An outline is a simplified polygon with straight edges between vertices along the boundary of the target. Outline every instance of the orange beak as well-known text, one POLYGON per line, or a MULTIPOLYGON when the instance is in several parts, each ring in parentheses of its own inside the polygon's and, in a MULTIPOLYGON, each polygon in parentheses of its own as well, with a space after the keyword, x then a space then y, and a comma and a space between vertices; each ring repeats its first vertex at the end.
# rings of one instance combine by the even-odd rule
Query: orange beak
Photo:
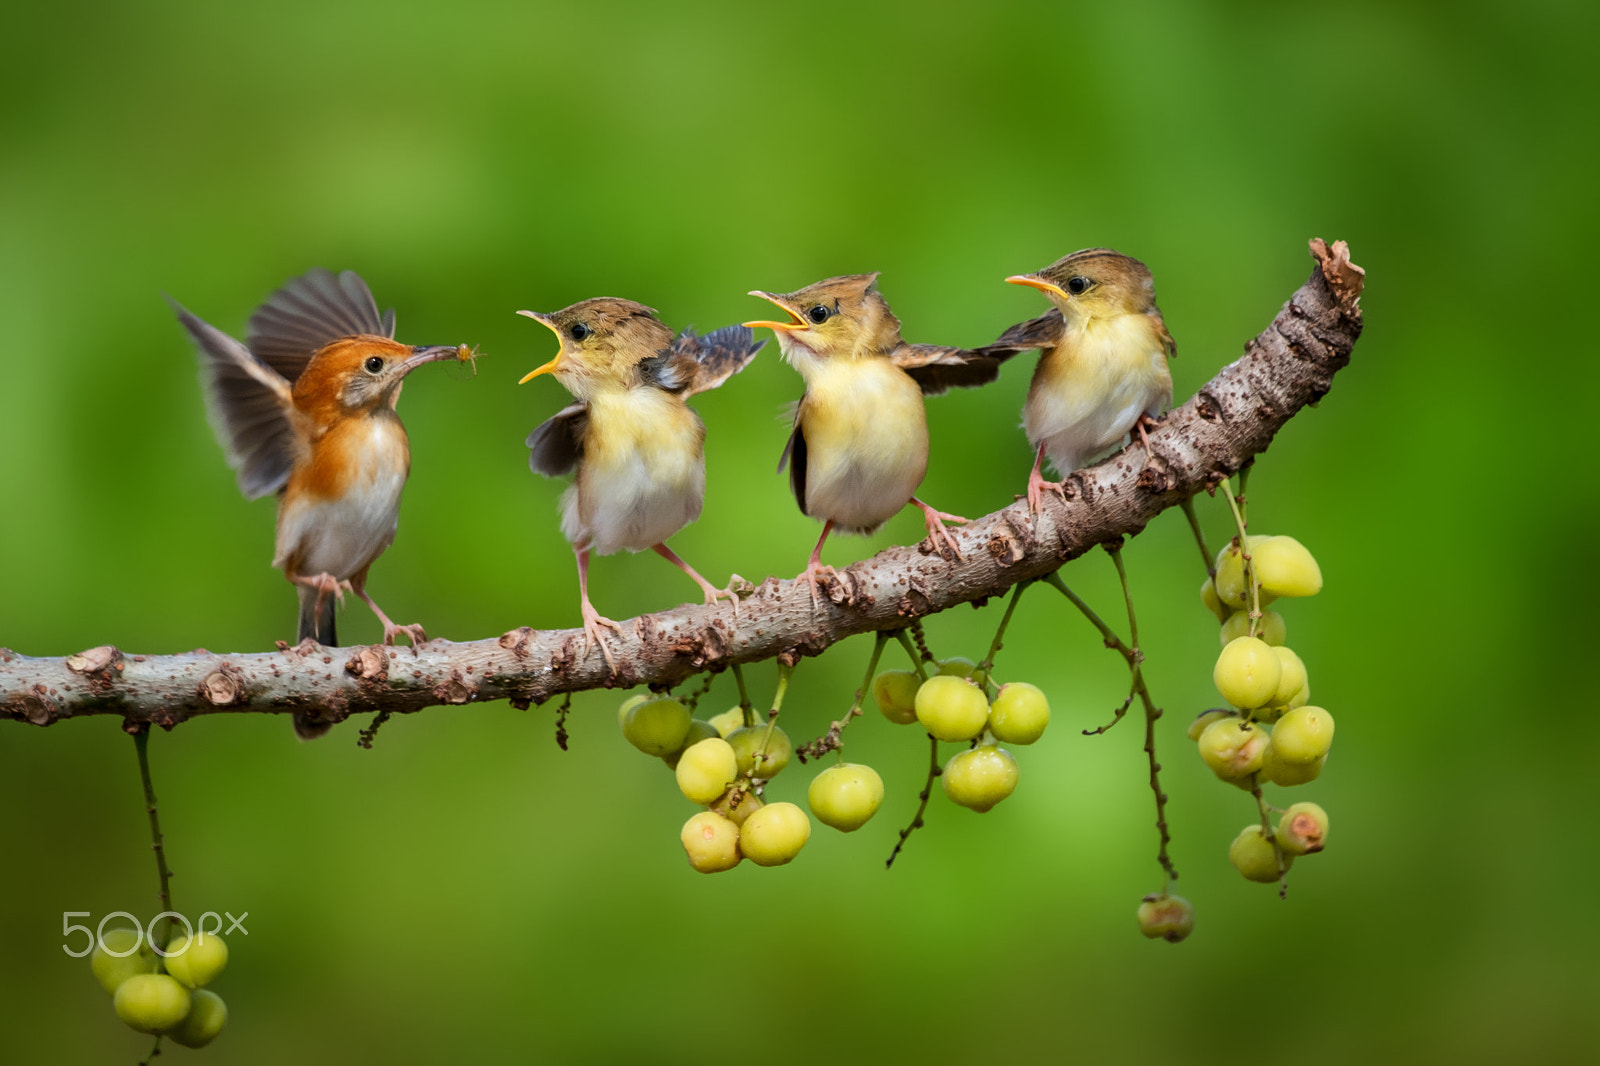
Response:
POLYGON ((768 328, 778 331, 794 332, 809 329, 809 324, 784 303, 783 297, 760 290, 752 290, 747 294, 765 299, 774 304, 790 316, 790 321, 784 322, 765 320, 742 322, 743 326, 751 328, 768 328))
POLYGON ((1054 294, 1065 300, 1070 297, 1058 286, 1036 275, 1031 274, 1011 276, 1004 279, 1007 283, 1031 287, 1039 290, 1048 294, 1054 294))
MULTIPOLYGON (((557 354, 552 360, 530 372, 521 378, 517 384, 523 384, 538 376, 557 371, 562 360, 562 351, 558 350, 557 354)), ((526 310, 520 310, 515 313, 535 320, 556 334, 559 343, 561 338, 559 332, 546 315, 526 310)))

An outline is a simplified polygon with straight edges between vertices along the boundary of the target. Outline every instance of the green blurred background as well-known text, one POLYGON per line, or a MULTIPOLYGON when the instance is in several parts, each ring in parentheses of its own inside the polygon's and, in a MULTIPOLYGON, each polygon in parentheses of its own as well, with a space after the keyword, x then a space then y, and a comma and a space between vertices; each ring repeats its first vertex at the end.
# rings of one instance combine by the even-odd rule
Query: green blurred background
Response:
MULTIPOLYGON (((849 734, 849 756, 880 768, 890 792, 879 818, 849 837, 821 828, 793 866, 701 877, 683 863, 676 832, 690 811, 666 774, 618 737, 609 692, 575 699, 570 753, 554 747, 551 709, 445 708, 395 720, 362 752, 353 722, 308 745, 279 716, 212 716, 151 741, 179 908, 250 913, 219 984, 233 1017, 207 1062, 814 1061, 1586 1061, 1596 1054, 1593 787, 1597 735, 1586 658, 1594 635, 1595 451, 1581 412, 1597 382, 1590 332, 1595 162, 1594 4, 1218 4, 500 4, 37 4, 10 12, 0 61, 0 645, 50 656, 110 641, 133 651, 259 650, 293 634, 293 595, 271 568, 273 504, 242 500, 204 419, 192 352, 162 292, 230 332, 282 281, 314 265, 360 270, 410 343, 480 343, 479 368, 427 368, 404 393, 415 462, 397 539, 369 586, 393 616, 454 640, 578 621, 574 569, 554 512, 561 485, 529 474, 522 436, 567 400, 555 381, 514 382, 553 353, 551 336, 511 312, 621 294, 705 329, 766 313, 747 289, 793 289, 829 274, 876 270, 911 340, 975 344, 1045 304, 1001 279, 1087 245, 1114 245, 1149 262, 1181 356, 1172 367, 1181 401, 1237 354, 1308 274, 1307 237, 1346 238, 1369 275, 1366 334, 1327 400, 1290 423, 1250 481, 1256 531, 1295 533, 1320 556, 1327 589, 1284 613, 1341 739, 1326 775, 1300 791, 1332 812, 1332 849, 1294 869, 1289 901, 1237 877, 1224 856, 1250 801, 1209 776, 1182 737, 1183 721, 1210 701, 1215 628, 1195 600, 1200 566, 1180 515, 1165 514, 1127 549, 1166 749, 1175 857, 1199 927, 1181 947, 1139 938, 1133 908, 1160 881, 1137 723, 1086 739, 1126 691, 1123 666, 1053 591, 1026 596, 999 672, 1046 687, 1058 721, 1022 761, 1019 793, 982 818, 935 797, 927 825, 888 874, 882 862, 916 802, 922 739, 869 713, 849 734)), ((131 1062, 147 1050, 60 942, 59 913, 157 910, 132 744, 110 718, 0 728, 0 1061, 131 1062)), ((799 378, 769 351, 729 386, 695 400, 709 427, 706 512, 673 545, 707 576, 796 574, 816 534, 773 471, 799 378)), ((1016 425, 1029 367, 1014 365, 991 388, 933 399, 928 500, 976 516, 1021 491, 1030 455, 1016 425)), ((860 637, 799 669, 784 721, 803 740, 846 707, 871 645, 860 637)), ((597 561, 593 597, 617 619, 684 600, 693 586, 647 554, 597 561)), ((998 610, 931 619, 935 651, 981 657, 998 610)), ((1096 552, 1065 574, 1109 618, 1121 610, 1110 561, 1096 552)), ((910 511, 869 540, 834 540, 827 559, 841 564, 920 535, 910 511)), ((357 605, 340 622, 347 642, 375 640, 377 623, 357 605)), ((797 801, 810 771, 796 766, 770 792, 797 801)), ((1219 501, 1201 501, 1214 543, 1226 528, 1219 501)), ((770 664, 749 672, 763 698, 775 680, 770 664)), ((707 706, 733 702, 723 678, 707 706)))

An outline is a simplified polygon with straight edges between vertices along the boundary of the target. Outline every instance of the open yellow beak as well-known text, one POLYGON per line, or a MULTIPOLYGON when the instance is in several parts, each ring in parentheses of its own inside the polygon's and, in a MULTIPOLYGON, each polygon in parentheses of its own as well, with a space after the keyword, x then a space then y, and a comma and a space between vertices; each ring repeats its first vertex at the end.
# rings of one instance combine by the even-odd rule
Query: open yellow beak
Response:
MULTIPOLYGON (((519 380, 518 384, 523 384, 538 376, 556 371, 561 361, 562 353, 559 349, 557 355, 550 361, 527 374, 519 380)), ((527 310, 520 310, 515 313, 531 318, 538 322, 556 334, 559 343, 561 338, 558 330, 545 315, 527 310)))
POLYGON ((777 306, 790 316, 790 321, 784 322, 765 320, 743 322, 742 325, 749 328, 768 328, 778 331, 797 331, 809 328, 809 324, 804 321, 794 311, 787 307, 777 295, 759 290, 752 290, 747 294, 765 299, 777 306))
POLYGON ((1046 293, 1052 293, 1064 299, 1069 299, 1068 294, 1058 286, 1035 275, 1018 275, 1005 278, 1007 283, 1031 287, 1046 293))

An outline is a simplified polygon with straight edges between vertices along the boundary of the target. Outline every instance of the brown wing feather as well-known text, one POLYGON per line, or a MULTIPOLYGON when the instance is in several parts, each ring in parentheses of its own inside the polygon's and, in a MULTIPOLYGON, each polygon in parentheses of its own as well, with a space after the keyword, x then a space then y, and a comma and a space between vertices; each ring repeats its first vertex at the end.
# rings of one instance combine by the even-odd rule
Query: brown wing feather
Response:
POLYGON ((753 329, 739 325, 731 325, 701 336, 688 328, 664 351, 643 361, 640 372, 645 380, 669 391, 681 392, 684 398, 716 388, 744 368, 765 345, 766 341, 755 341, 753 329))
POLYGON ((257 309, 247 325, 246 343, 253 353, 293 383, 314 353, 335 340, 362 334, 393 337, 395 321, 392 309, 381 316, 367 284, 353 270, 335 274, 319 267, 284 284, 257 309))
POLYGON ((1176 357, 1176 344, 1159 313, 1149 313, 1155 323, 1160 341, 1166 357, 1170 359, 1176 357))
POLYGON ((551 477, 563 476, 571 473, 581 459, 588 418, 587 407, 582 403, 574 403, 564 408, 530 433, 525 442, 531 450, 529 464, 532 471, 551 477))

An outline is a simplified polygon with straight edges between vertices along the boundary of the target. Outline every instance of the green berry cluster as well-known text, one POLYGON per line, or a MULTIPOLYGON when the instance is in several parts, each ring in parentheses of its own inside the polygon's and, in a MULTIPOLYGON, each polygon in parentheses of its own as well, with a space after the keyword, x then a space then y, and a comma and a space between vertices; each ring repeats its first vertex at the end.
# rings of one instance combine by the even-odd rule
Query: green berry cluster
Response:
POLYGON ((1050 720, 1049 701, 1038 687, 1021 681, 998 686, 991 699, 985 689, 993 687, 976 679, 977 665, 961 656, 940 661, 937 674, 922 681, 911 671, 885 671, 874 678, 873 693, 883 716, 898 724, 919 723, 928 734, 940 741, 968 743, 972 746, 950 757, 940 775, 946 796, 959 805, 984 813, 1012 794, 1019 781, 1020 769, 1013 755, 999 744, 1027 745, 1039 740, 1050 720))
MULTIPOLYGON (((1286 643, 1287 626, 1280 614, 1265 607, 1278 599, 1315 595, 1322 587, 1322 576, 1315 558, 1298 540, 1287 536, 1247 536, 1242 550, 1237 537, 1217 555, 1214 575, 1202 587, 1202 603, 1220 619, 1222 648, 1213 671, 1213 683, 1230 708, 1205 711, 1189 725, 1188 736, 1197 742, 1200 757, 1219 778, 1253 793, 1264 782, 1288 788, 1313 781, 1322 773, 1333 738, 1334 720, 1327 710, 1310 704, 1309 676, 1304 662, 1286 643)), ((1245 827, 1229 848, 1229 860, 1249 881, 1278 882, 1297 856, 1321 850, 1326 833, 1326 815, 1317 804, 1297 803, 1284 812, 1276 828, 1268 829, 1264 805, 1262 822, 1245 827)))
POLYGON ((90 955, 90 969, 102 988, 112 995, 115 1013, 128 1026, 140 1032, 161 1035, 187 1048, 205 1047, 220 1034, 227 1021, 227 1006, 217 994, 205 988, 226 966, 229 951, 223 938, 211 932, 179 936, 168 942, 166 959, 159 958, 151 949, 140 930, 119 927, 105 932, 90 955))
POLYGON ((687 705, 673 697, 634 696, 622 703, 618 716, 624 737, 643 753, 659 757, 674 772, 679 789, 688 800, 705 809, 688 819, 679 836, 691 867, 707 874, 731 869, 746 859, 759 866, 779 866, 792 861, 809 840, 811 829, 808 815, 794 803, 764 801, 764 785, 787 767, 795 754, 789 736, 773 722, 747 725, 743 708, 735 707, 708 720, 693 718, 687 705))

